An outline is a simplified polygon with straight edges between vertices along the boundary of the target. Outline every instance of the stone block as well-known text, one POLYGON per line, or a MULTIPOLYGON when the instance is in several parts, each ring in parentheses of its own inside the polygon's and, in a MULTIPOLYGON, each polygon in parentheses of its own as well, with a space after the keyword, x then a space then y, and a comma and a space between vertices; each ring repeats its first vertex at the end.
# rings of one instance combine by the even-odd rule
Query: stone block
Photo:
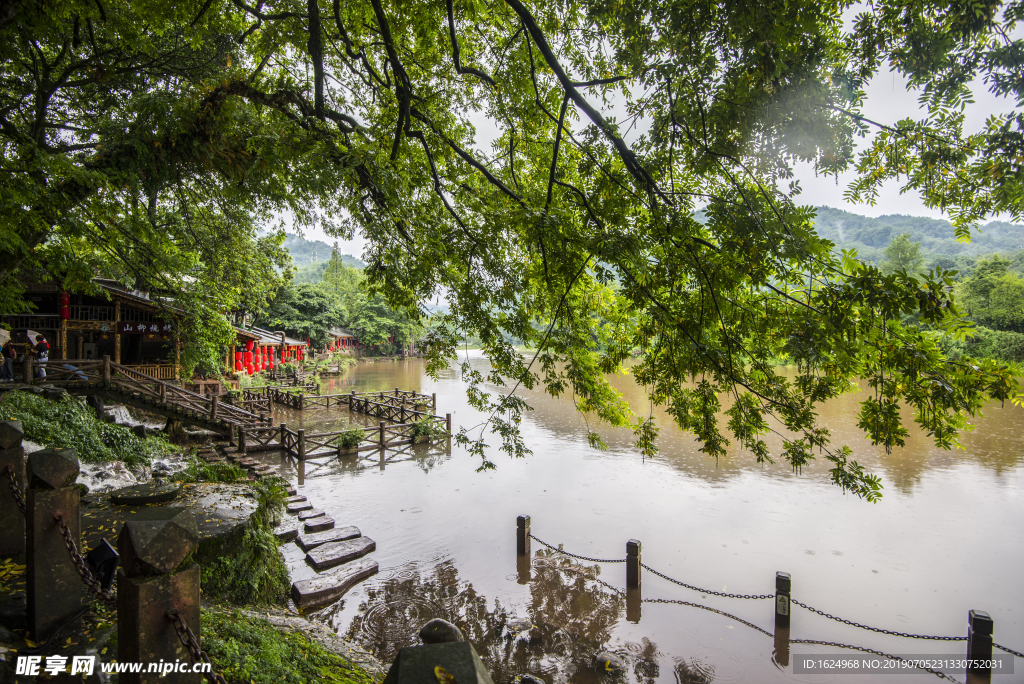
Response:
POLYGON ((455 625, 445 620, 439 618, 435 618, 426 623, 419 631, 419 638, 426 644, 450 643, 464 641, 464 636, 460 629, 455 625))
POLYGON ((142 521, 129 521, 124 524, 117 540, 118 551, 124 573, 130 577, 148 576, 170 573, 198 546, 199 534, 193 515, 189 509, 181 507, 162 508, 151 519, 142 521))
POLYGON ((119 489, 110 493, 111 502, 118 505, 140 505, 167 502, 177 497, 182 487, 178 484, 160 484, 151 482, 131 486, 119 489))
POLYGON ((286 505, 286 509, 288 513, 296 514, 302 511, 309 510, 313 509, 313 505, 307 501, 300 502, 296 502, 292 503, 286 505))
MULTIPOLYGON (((118 621, 118 645, 117 658, 119 662, 191 662, 188 651, 176 635, 174 623, 165 616, 168 610, 175 609, 198 639, 200 639, 200 565, 193 565, 189 568, 175 574, 164 574, 148 577, 132 577, 119 570, 117 579, 118 621)), ((169 673, 165 676, 155 673, 120 673, 118 681, 123 684, 199 684, 203 679, 202 673, 169 673)))
POLYGON ((27 490, 26 580, 28 628, 32 639, 44 641, 62 624, 81 609, 84 586, 70 557, 54 516, 57 511, 63 513, 73 540, 81 547, 80 493, 78 487, 65 487, 57 489, 31 489, 27 490))
POLYGON ((371 559, 362 559, 344 566, 333 573, 319 576, 308 580, 298 581, 292 584, 291 597, 298 608, 307 608, 327 605, 339 599, 353 586, 360 581, 378 572, 378 563, 371 559))
POLYGON ((9 421, 0 421, 0 449, 8 449, 20 447, 23 439, 23 430, 21 420, 11 420, 9 421))
POLYGON ((346 526, 340 528, 332 529, 316 533, 298 535, 296 543, 302 550, 307 552, 323 544, 334 542, 344 541, 362 536, 358 527, 354 526, 346 526))
POLYGON ((475 650, 469 642, 442 643, 401 648, 382 684, 408 684, 443 681, 444 673, 452 677, 451 681, 461 684, 493 684, 493 681, 475 650), (438 668, 442 668, 444 672, 439 672, 438 668))
POLYGON ((303 511, 298 514, 298 520, 303 521, 323 516, 326 512, 321 509, 312 508, 308 510, 303 511))
POLYGON ((0 449, 0 556, 12 556, 25 552, 25 519, 10 488, 10 481, 6 472, 7 467, 13 468, 15 479, 20 489, 24 491, 26 486, 24 450, 19 441, 17 446, 0 449))
POLYGON ((309 534, 307 533, 321 532, 327 530, 333 529, 335 525, 334 519, 328 515, 322 515, 322 516, 310 519, 304 522, 303 532, 309 534))
POLYGON ((375 541, 367 537, 363 536, 352 540, 327 543, 311 550, 306 556, 306 561, 318 572, 359 558, 375 550, 375 541))
POLYGON ((80 465, 75 449, 45 449, 30 454, 27 460, 27 476, 29 489, 57 489, 73 485, 78 476, 80 465))

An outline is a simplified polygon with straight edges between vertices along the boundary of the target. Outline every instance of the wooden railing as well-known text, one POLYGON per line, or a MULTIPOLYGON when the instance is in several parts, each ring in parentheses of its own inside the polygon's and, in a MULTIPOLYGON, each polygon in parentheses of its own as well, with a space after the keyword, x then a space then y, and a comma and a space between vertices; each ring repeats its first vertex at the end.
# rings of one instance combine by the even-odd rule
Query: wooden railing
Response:
POLYGON ((157 410, 163 409, 226 428, 258 426, 266 421, 259 415, 220 400, 216 395, 207 396, 187 390, 175 384, 152 376, 134 368, 111 362, 107 356, 102 360, 74 360, 60 359, 50 360, 46 366, 46 383, 65 386, 70 389, 110 389, 147 403, 157 410))
POLYGON ((176 371, 177 367, 173 364, 130 364, 125 367, 161 380, 172 380, 176 379, 176 371))

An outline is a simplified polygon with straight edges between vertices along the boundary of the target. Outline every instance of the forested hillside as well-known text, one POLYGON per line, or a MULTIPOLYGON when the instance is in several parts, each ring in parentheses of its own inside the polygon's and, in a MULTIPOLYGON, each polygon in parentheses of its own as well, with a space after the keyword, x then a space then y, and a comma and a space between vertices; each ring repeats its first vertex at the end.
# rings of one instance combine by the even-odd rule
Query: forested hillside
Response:
MULTIPOLYGON (((311 241, 295 234, 287 233, 283 245, 290 253, 295 267, 299 269, 316 264, 325 264, 330 260, 332 252, 332 246, 322 241, 311 241)), ((341 254, 342 265, 355 268, 364 268, 365 264, 360 259, 348 254, 341 254)), ((322 267, 314 280, 308 282, 317 282, 323 271, 322 267)))
POLYGON ((882 251, 896 236, 907 233, 912 241, 920 244, 922 255, 927 258, 939 255, 962 256, 976 256, 995 253, 1013 253, 1024 248, 1024 226, 997 221, 990 222, 981 227, 981 231, 972 233, 971 243, 956 242, 952 225, 947 221, 928 218, 894 214, 873 218, 823 206, 817 209, 816 229, 819 235, 835 243, 842 249, 856 249, 862 260, 878 262, 885 258, 882 251))

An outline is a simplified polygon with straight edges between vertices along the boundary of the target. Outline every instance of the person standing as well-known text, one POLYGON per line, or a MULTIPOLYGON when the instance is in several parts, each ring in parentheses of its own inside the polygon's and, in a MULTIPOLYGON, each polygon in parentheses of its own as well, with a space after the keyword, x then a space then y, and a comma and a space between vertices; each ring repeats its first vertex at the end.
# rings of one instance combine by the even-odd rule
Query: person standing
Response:
POLYGON ((17 352, 12 340, 8 339, 5 345, 0 350, 0 382, 13 382, 14 376, 14 372, 13 367, 14 363, 17 359, 17 352))
POLYGON ((32 351, 37 367, 37 371, 39 379, 45 379, 46 375, 45 366, 48 359, 49 345, 42 335, 36 335, 36 344, 32 347, 32 351))

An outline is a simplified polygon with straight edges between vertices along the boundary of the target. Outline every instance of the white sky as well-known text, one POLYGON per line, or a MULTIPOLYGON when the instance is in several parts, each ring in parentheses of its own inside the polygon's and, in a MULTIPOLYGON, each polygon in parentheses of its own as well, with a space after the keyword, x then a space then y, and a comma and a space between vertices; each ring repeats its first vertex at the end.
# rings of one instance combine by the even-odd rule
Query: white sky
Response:
MULTIPOLYGON (((816 177, 811 164, 798 164, 794 170, 803 192, 796 200, 801 204, 819 206, 824 205, 872 217, 888 214, 901 214, 945 219, 941 212, 926 208, 917 193, 899 194, 899 183, 890 180, 882 188, 877 202, 874 206, 847 203, 842 196, 854 175, 852 171, 840 176, 837 183, 836 177, 816 177)), ((866 87, 867 96, 863 110, 864 116, 880 123, 891 124, 908 117, 921 119, 923 111, 918 104, 918 93, 907 89, 905 79, 897 74, 889 72, 877 75, 866 87)), ((976 102, 966 109, 965 131, 978 130, 990 115, 1015 110, 1012 101, 992 95, 983 83, 975 82, 973 89, 976 102)), ((498 133, 495 123, 482 116, 470 118, 477 129, 477 147, 490 152, 490 143, 498 133)), ((341 252, 360 256, 365 241, 358 235, 353 241, 338 241, 341 252)), ((318 228, 305 230, 303 236, 311 240, 322 240, 330 244, 336 240, 318 228)), ((847 10, 847 23, 860 8, 855 7, 847 10)), ((590 101, 597 107, 598 101, 593 97, 590 101)), ((1024 31, 1022 26, 1015 34, 1024 31)))

